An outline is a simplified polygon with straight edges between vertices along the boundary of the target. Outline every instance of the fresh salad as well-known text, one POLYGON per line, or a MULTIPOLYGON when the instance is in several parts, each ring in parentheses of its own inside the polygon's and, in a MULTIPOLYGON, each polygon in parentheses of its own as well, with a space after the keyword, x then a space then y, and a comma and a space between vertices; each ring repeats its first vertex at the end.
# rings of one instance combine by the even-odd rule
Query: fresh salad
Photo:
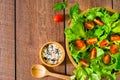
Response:
POLYGON ((85 12, 84 13, 80 12, 78 3, 70 8, 69 13, 71 20, 70 26, 69 26, 65 28, 65 32, 66 38, 69 43, 70 54, 78 65, 78 66, 74 71, 74 76, 71 77, 77 80, 86 80, 86 78, 89 80, 101 80, 101 78, 105 78, 108 80, 117 80, 116 76, 117 74, 120 70, 120 13, 116 12, 111 12, 105 8, 95 8, 89 9, 85 12))

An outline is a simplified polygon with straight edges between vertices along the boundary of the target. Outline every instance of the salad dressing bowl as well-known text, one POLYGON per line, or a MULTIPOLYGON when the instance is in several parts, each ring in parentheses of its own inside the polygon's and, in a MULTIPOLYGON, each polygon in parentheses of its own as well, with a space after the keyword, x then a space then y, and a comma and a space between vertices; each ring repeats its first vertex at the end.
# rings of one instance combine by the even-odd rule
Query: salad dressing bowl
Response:
POLYGON ((46 42, 41 48, 39 54, 40 59, 43 64, 49 67, 55 67, 59 65, 64 61, 65 57, 65 52, 63 47, 60 43, 53 41, 49 41, 51 42, 46 42))

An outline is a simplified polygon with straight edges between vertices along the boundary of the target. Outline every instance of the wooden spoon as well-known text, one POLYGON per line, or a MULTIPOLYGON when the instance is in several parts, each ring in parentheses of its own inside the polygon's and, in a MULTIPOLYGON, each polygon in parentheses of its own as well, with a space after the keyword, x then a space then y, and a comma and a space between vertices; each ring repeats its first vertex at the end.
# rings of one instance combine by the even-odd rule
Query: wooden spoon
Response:
POLYGON ((31 73, 33 77, 38 78, 42 78, 49 75, 55 77, 67 80, 70 80, 70 76, 62 75, 63 74, 58 74, 50 72, 42 65, 36 64, 37 65, 33 65, 31 69, 31 73))

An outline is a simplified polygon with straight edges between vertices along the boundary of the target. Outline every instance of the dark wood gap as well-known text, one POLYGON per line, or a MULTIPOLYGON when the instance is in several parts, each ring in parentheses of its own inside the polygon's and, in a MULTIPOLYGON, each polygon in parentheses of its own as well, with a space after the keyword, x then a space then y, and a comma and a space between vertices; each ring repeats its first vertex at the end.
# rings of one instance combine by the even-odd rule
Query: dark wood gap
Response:
MULTIPOLYGON (((66 20, 65 13, 65 8, 63 11, 64 19, 64 23, 63 21, 64 27, 64 31, 65 29, 66 23, 65 18, 66 20)), ((65 68, 65 76, 67 74, 67 70, 66 63, 66 58, 67 54, 64 55, 66 55, 65 58, 64 62, 65 68)), ((65 54, 66 52, 66 43, 65 45, 66 41, 65 34, 64 35, 64 44, 65 54)), ((64 2, 65 0, 62 1, 64 2)))
POLYGON ((112 9, 114 9, 113 2, 115 1, 111 0, 112 2, 112 9))
POLYGON ((17 66, 16 68, 17 64, 16 59, 17 61, 16 56, 16 0, 14 0, 14 59, 15 63, 14 61, 15 65, 15 73, 14 71, 15 75, 15 80, 17 80, 17 66))

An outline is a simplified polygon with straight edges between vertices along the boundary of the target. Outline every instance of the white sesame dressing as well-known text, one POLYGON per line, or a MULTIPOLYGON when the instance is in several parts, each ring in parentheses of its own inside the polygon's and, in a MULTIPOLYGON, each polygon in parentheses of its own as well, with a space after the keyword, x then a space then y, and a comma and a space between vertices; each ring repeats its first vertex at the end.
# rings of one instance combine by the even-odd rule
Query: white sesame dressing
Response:
POLYGON ((57 45, 53 44, 48 44, 50 45, 47 45, 43 48, 42 53, 43 55, 42 56, 45 62, 49 64, 56 64, 60 61, 62 56, 61 57, 62 51, 57 45))

